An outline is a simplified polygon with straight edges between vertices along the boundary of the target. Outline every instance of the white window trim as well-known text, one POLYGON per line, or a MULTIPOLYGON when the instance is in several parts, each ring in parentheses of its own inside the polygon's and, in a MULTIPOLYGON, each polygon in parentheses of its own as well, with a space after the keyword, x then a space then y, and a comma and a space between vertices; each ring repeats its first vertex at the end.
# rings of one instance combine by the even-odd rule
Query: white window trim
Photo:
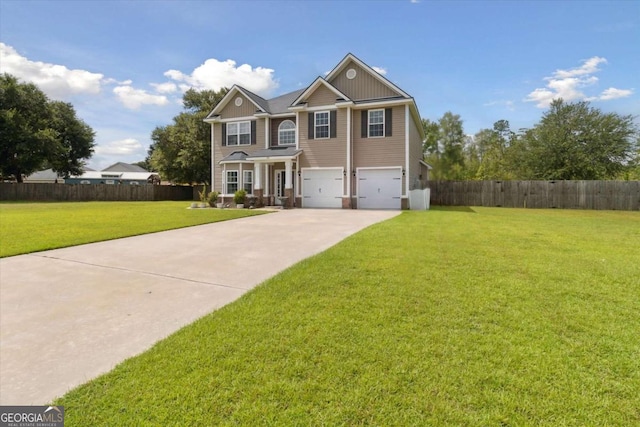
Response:
POLYGON ((320 111, 314 112, 314 139, 329 139, 331 135, 331 116, 330 111, 326 110, 322 110, 324 111, 320 111), (327 124, 325 125, 317 125, 317 120, 316 118, 318 114, 327 114, 327 124), (327 126, 327 136, 325 137, 319 137, 317 136, 317 132, 318 126, 327 126))
POLYGON ((251 186, 250 191, 246 191, 248 195, 253 195, 254 180, 253 179, 253 170, 243 170, 242 177, 242 189, 244 189, 245 185, 247 182, 245 179, 245 174, 249 174, 251 178, 250 181, 251 186))
POLYGON ((224 193, 227 195, 232 195, 236 192, 233 192, 229 193, 228 190, 229 190, 228 185, 229 183, 228 176, 230 172, 235 172, 236 174, 236 183, 238 187, 239 190, 240 186, 240 179, 239 172, 238 170, 234 170, 228 169, 229 170, 225 170, 223 175, 224 177, 224 193))
MULTIPOLYGON (((385 136, 386 127, 385 118, 385 109, 370 109, 372 110, 368 110, 367 115, 368 113, 367 122, 367 134, 368 138, 384 138, 385 136), (371 118, 371 113, 374 112, 378 112, 381 111, 382 113, 382 135, 378 135, 374 136, 371 135, 371 125, 372 127, 371 118)), ((376 123, 374 124, 378 124, 380 123, 376 123)))
MULTIPOLYGON (((278 146, 294 146, 296 143, 296 125, 292 120, 288 119, 280 123, 278 127, 278 146), (294 139, 292 143, 281 143, 281 133, 284 132, 293 132, 294 134, 294 139), (282 124, 289 122, 295 126, 291 129, 281 129, 282 124)), ((315 117, 314 115, 314 119, 315 121, 315 117)))
POLYGON ((238 121, 234 122, 230 122, 225 124, 226 128, 226 142, 225 140, 227 146, 242 146, 251 145, 252 136, 251 133, 251 121, 238 121), (246 133, 240 133, 240 129, 242 124, 248 124, 249 129, 248 136, 249 134, 249 139, 248 143, 241 143, 240 139, 240 135, 244 135, 246 133), (233 124, 237 125, 237 133, 233 134, 229 132, 229 124, 233 124), (237 135, 237 144, 229 144, 229 135, 237 135))

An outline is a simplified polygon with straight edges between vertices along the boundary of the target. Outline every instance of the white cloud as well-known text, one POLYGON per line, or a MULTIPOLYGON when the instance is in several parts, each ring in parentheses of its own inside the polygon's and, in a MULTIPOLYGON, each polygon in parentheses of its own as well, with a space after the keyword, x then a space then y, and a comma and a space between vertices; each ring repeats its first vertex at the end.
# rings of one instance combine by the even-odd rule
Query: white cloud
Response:
POLYGON ((385 68, 373 66, 372 69, 383 76, 387 74, 387 70, 385 68))
POLYGON ((133 138, 127 138, 125 139, 112 141, 99 145, 95 147, 95 154, 101 156, 127 156, 144 152, 144 147, 139 141, 133 138))
POLYGON ((175 83, 170 82, 167 82, 158 84, 154 83, 149 84, 155 88, 158 93, 173 93, 177 91, 178 89, 175 83))
POLYGON ((599 71, 598 65, 602 63, 603 64, 607 64, 607 59, 595 56, 584 61, 583 65, 577 68, 569 70, 555 70, 554 77, 562 79, 565 78, 592 74, 599 71))
POLYGON ((49 96, 55 99, 66 99, 72 95, 79 94, 98 94, 101 89, 103 74, 76 69, 70 69, 64 66, 37 61, 32 61, 19 54, 13 47, 0 42, 0 72, 11 74, 25 81, 33 83, 49 96))
POLYGON ((507 110, 511 111, 515 111, 515 106, 513 101, 509 100, 498 100, 494 101, 491 101, 487 103, 484 103, 483 106, 487 107, 500 106, 504 106, 507 110))
POLYGON ((619 89, 611 87, 603 91, 599 99, 603 100, 607 100, 620 98, 627 97, 633 94, 633 90, 623 89, 619 89))
POLYGON ((599 96, 587 96, 582 90, 597 83, 599 80, 594 74, 601 70, 597 67, 601 64, 606 64, 607 60, 601 57, 595 56, 584 61, 580 67, 567 70, 557 69, 552 76, 543 78, 547 83, 545 88, 537 88, 527 95, 524 102, 535 102, 537 107, 542 108, 546 108, 555 99, 561 98, 566 101, 585 100, 589 101, 596 100, 608 100, 632 95, 633 90, 610 88, 606 90, 599 96))
POLYGON ((273 77, 274 69, 259 67, 253 67, 247 63, 236 67, 236 62, 230 59, 222 61, 212 58, 206 60, 203 64, 193 70, 190 74, 186 74, 178 70, 169 70, 163 74, 175 81, 183 83, 179 86, 183 88, 185 84, 198 90, 217 90, 237 84, 251 91, 263 96, 268 96, 272 94, 278 86, 278 82, 273 77))
POLYGON ((143 105, 155 105, 162 106, 166 105, 170 102, 165 95, 155 95, 147 93, 146 90, 136 89, 128 85, 124 85, 122 86, 118 86, 112 90, 117 96, 122 104, 129 109, 138 109, 143 105))

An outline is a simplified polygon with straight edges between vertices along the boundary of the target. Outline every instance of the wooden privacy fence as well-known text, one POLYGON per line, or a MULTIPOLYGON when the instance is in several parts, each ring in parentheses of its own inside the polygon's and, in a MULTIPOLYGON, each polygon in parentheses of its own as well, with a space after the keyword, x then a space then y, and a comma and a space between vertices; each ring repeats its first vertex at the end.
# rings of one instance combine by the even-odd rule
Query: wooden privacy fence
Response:
POLYGON ((640 181, 428 181, 426 186, 431 189, 431 204, 447 206, 472 206, 532 208, 586 209, 603 210, 640 210, 640 181))
POLYGON ((149 201, 172 200, 193 200, 193 190, 191 186, 137 185, 121 185, 93 184, 89 185, 75 184, 29 183, 0 183, 0 200, 9 201, 149 201))

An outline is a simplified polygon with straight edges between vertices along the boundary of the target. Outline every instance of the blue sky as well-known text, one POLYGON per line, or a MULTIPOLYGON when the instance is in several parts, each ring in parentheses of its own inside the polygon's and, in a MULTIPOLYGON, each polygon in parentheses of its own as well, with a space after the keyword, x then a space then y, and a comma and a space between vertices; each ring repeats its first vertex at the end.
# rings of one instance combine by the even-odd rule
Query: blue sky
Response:
POLYGON ((560 96, 570 100, 589 100, 598 108, 623 114, 640 115, 640 1, 433 1, 421 0, 371 1, 228 2, 210 1, 31 1, 0 0, 0 70, 38 84, 51 98, 72 102, 81 118, 96 131, 96 152, 88 165, 99 169, 118 161, 133 162, 144 159, 154 127, 168 124, 181 109, 181 93, 189 87, 215 89, 237 83, 267 98, 308 86, 314 79, 332 69, 350 51, 414 97, 422 117, 436 120, 449 110, 462 117, 466 134, 473 134, 501 119, 509 120, 513 129, 534 126, 552 98, 560 96))

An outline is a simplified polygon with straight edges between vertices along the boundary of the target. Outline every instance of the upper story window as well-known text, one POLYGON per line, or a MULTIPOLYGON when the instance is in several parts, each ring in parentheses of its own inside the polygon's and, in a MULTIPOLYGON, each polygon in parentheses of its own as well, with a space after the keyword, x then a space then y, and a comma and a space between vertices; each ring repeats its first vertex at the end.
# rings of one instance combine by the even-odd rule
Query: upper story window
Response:
POLYGON ((315 127, 314 138, 317 139, 329 138, 330 132, 330 125, 329 114, 328 110, 323 112, 315 112, 314 117, 315 123, 315 127))
POLYGON ((385 136, 385 129, 384 131, 385 123, 385 109, 378 109, 374 110, 368 110, 368 137, 381 137, 385 136))
POLYGON ((251 145, 251 121, 244 121, 242 122, 235 122, 226 124, 226 145, 230 146, 239 145, 251 145))
POLYGON ((294 145, 296 141, 295 140, 296 133, 295 129, 296 127, 292 120, 285 120, 279 125, 278 130, 278 145, 294 145))

